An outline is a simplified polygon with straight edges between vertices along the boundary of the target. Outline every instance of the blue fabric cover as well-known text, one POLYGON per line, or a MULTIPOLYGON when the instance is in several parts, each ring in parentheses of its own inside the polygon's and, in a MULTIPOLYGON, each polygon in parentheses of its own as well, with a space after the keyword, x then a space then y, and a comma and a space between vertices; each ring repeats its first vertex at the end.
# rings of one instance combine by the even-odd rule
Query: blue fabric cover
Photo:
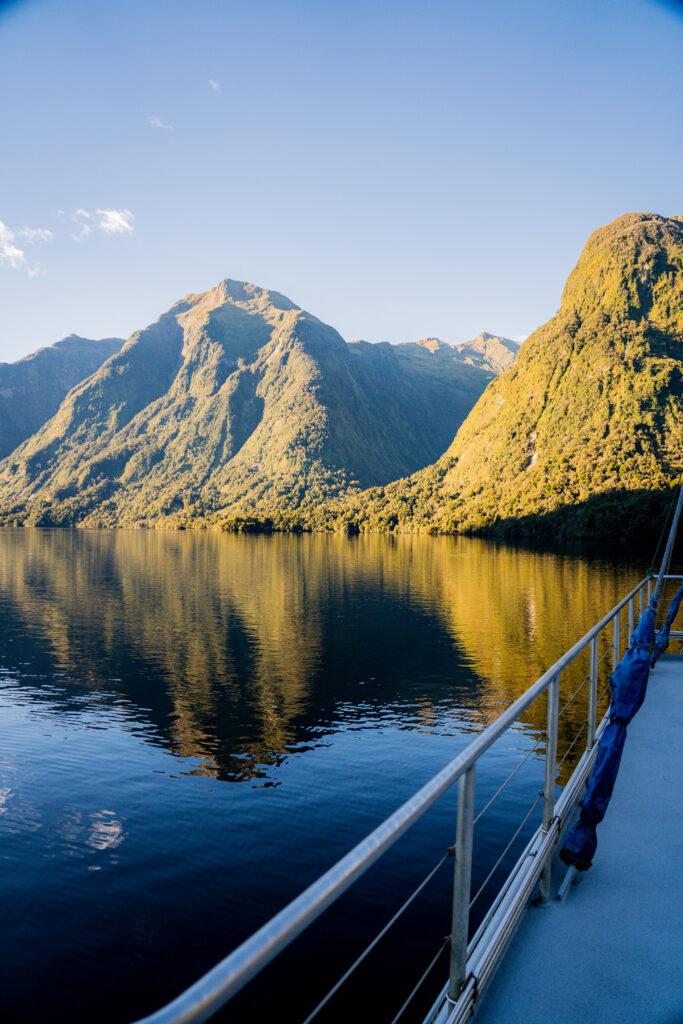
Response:
POLYGON ((560 853, 561 860, 582 870, 587 870, 591 865, 597 845, 596 827, 604 816, 613 791, 626 737, 627 726, 641 706, 645 697, 650 667, 650 649, 653 641, 656 601, 652 598, 631 637, 628 649, 610 677, 610 685, 612 693, 609 722, 601 737, 595 765, 582 806, 579 820, 572 830, 560 853))
POLYGON ((653 667, 659 657, 668 647, 671 626, 676 618, 683 595, 683 585, 681 585, 671 602, 665 623, 657 633, 651 657, 651 667, 653 667))

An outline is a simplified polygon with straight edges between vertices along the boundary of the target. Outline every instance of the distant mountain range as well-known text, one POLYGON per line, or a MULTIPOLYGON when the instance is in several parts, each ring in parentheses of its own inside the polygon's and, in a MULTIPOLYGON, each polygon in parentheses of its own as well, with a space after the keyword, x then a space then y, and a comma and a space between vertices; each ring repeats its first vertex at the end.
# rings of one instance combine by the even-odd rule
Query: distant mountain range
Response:
POLYGON ((120 350, 69 391, 54 414, 0 463, 0 514, 6 523, 118 525, 212 517, 223 510, 316 508, 322 502, 411 473, 437 459, 493 376, 513 361, 518 345, 485 333, 463 346, 449 346, 435 339, 404 345, 348 343, 334 330, 280 294, 227 279, 207 293, 187 296, 149 327, 134 334, 120 350))
POLYGON ((457 347, 432 338, 399 345, 345 342, 336 331, 277 293, 228 279, 203 295, 190 295, 125 343, 69 340, 11 367, 0 367, 1 396, 20 442, 0 463, 0 522, 34 524, 206 526, 232 530, 271 529, 407 532, 488 532, 517 535, 622 537, 655 528, 683 465, 683 218, 630 213, 593 233, 566 284, 559 312, 526 341, 518 357, 516 343, 484 333, 457 347), (80 346, 94 362, 72 366, 71 376, 91 372, 65 394, 73 379, 63 375, 56 390, 41 392, 42 364, 80 346), (33 395, 40 396, 30 422, 23 407, 31 402, 1 376, 31 363, 33 395), (105 344, 115 352, 103 362, 105 344))
POLYGON ((104 361, 120 349, 124 341, 118 338, 108 338, 97 341, 83 338, 72 334, 48 348, 44 348, 12 364, 0 363, 0 459, 8 454, 40 428, 56 411, 70 389, 101 366, 104 361))

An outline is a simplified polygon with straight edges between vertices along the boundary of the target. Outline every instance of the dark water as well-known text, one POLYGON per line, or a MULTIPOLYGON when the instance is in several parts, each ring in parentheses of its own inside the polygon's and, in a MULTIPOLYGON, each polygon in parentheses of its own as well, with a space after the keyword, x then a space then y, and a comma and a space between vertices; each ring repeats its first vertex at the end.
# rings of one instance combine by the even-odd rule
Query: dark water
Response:
MULTIPOLYGON (((472 540, 436 538, 239 537, 169 533, 0 530, 0 964, 0 1020, 123 1023, 150 1012, 195 979, 285 904, 434 774, 607 610, 643 573, 639 558, 606 561, 574 553, 548 554, 472 540)), ((219 1018, 234 1021, 300 1021, 454 840, 455 793, 444 798, 375 868, 219 1018)), ((389 1021, 450 929, 450 860, 398 928, 320 1019, 389 1021)), ((473 885, 478 888, 543 782, 543 744, 477 828, 473 885)), ((540 700, 521 725, 492 748, 478 770, 477 805, 481 807, 524 753, 537 744, 546 712, 540 700)), ((586 711, 580 697, 562 718, 561 752, 567 747, 586 711)), ((496 875, 473 908, 475 926, 502 875, 496 875)), ((424 997, 428 1002, 445 979, 445 958, 424 997)), ((524 834, 506 859, 514 861, 524 834)))

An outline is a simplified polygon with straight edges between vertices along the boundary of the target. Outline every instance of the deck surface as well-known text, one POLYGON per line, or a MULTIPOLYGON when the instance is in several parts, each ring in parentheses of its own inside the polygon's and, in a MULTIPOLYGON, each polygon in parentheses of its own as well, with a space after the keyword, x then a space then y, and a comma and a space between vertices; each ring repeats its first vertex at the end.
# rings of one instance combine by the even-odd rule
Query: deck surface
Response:
MULTIPOLYGON (((618 778, 606 817, 598 829, 598 848, 592 868, 577 878, 564 904, 555 900, 542 907, 530 906, 474 1018, 478 1024, 683 1024, 683 714, 683 659, 663 656, 651 674, 645 703, 630 725, 618 778)), ((558 863, 553 872, 559 884, 567 868, 558 863)))

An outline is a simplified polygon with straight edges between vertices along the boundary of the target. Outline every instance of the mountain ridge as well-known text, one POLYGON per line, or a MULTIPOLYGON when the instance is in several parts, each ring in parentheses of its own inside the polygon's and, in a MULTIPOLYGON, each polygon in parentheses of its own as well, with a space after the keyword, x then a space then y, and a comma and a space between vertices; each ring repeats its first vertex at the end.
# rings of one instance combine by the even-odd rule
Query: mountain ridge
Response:
POLYGON ((683 467, 683 218, 629 213, 592 233, 566 284, 559 312, 526 340, 515 363, 488 386, 444 454, 434 465, 377 493, 369 492, 345 512, 355 529, 443 532, 485 532, 503 535, 583 536, 587 533, 630 535, 660 512, 683 467))
POLYGON ((279 293, 226 278, 206 293, 187 295, 150 326, 134 333, 116 354, 69 393, 54 416, 0 464, 2 519, 11 522, 100 525, 136 524, 213 513, 221 509, 278 505, 291 509, 389 480, 436 459, 494 373, 486 361, 485 344, 477 365, 450 346, 437 359, 422 349, 360 342, 350 345, 333 329, 279 293))
POLYGON ((38 430, 56 412, 69 390, 92 373, 125 343, 121 338, 87 339, 75 334, 70 334, 49 346, 45 346, 12 363, 0 363, 0 458, 4 457, 38 430))

